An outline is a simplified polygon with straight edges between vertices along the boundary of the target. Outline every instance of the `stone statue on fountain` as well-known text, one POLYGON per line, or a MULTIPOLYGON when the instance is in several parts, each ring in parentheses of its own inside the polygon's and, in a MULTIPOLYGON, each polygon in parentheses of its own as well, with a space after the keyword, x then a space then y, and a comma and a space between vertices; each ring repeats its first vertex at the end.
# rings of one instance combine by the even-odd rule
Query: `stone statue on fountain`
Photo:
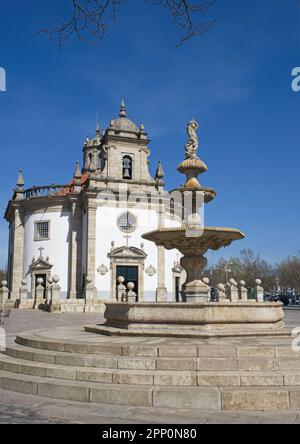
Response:
POLYGON ((197 151, 199 147, 199 142, 197 132, 198 128, 199 130, 199 125, 193 118, 188 124, 187 129, 187 133, 189 138, 187 143, 185 146, 185 151, 186 159, 193 158, 197 157, 197 151))

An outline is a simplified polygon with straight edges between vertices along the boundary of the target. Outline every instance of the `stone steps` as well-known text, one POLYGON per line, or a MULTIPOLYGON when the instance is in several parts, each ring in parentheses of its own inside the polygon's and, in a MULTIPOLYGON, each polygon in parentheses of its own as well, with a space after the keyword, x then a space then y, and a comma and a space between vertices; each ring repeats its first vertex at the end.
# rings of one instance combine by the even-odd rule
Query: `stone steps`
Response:
POLYGON ((271 346, 269 342, 263 345, 251 345, 252 341, 248 344, 243 346, 239 345, 201 345, 177 345, 175 341, 173 346, 159 345, 152 345, 141 343, 140 346, 138 342, 133 345, 128 341, 123 338, 116 339, 106 338, 105 343, 93 342, 89 342, 65 340, 50 338, 35 334, 29 333, 16 336, 16 343, 22 346, 47 351, 82 354, 94 354, 108 356, 116 356, 153 357, 186 357, 191 358, 195 357, 208 358, 264 358, 299 357, 300 354, 293 351, 290 345, 286 346, 286 341, 282 342, 282 345, 271 346))
MULTIPOLYGON (((198 349, 198 354, 204 355, 200 357, 175 356, 175 352, 171 350, 165 354, 174 354, 173 357, 156 356, 150 357, 145 357, 139 356, 139 351, 137 351, 137 356, 129 355, 123 356, 121 351, 116 355, 113 354, 113 350, 102 355, 65 352, 58 352, 17 345, 11 345, 7 347, 6 354, 12 357, 37 362, 50 363, 60 365, 112 369, 166 371, 183 371, 194 372, 198 371, 215 372, 225 371, 230 372, 238 371, 243 372, 277 371, 284 372, 291 369, 296 372, 300 370, 300 354, 296 354, 289 356, 284 356, 282 350, 279 357, 272 357, 271 352, 263 348, 265 352, 265 357, 251 357, 251 351, 248 348, 237 350, 237 354, 248 357, 217 357, 216 350, 212 349, 211 357, 204 357, 209 354, 209 350, 198 349)), ((258 349, 255 349, 252 354, 258 355, 258 349)), ((158 351, 163 354, 162 350, 158 351)))
POLYGON ((144 407, 183 408, 210 410, 300 410, 300 354, 293 351, 288 341, 250 341, 246 340, 219 342, 191 341, 181 342, 156 339, 146 340, 114 339, 100 338, 96 340, 91 336, 76 330, 69 340, 59 339, 59 334, 66 335, 65 331, 59 332, 44 331, 22 334, 17 337, 17 343, 9 342, 5 353, 0 354, 0 388, 29 394, 74 401, 144 407), (80 337, 88 339, 80 341, 80 337))
POLYGON ((209 387, 244 386, 300 386, 300 371, 280 372, 276 371, 270 372, 237 372, 225 371, 221 373, 216 372, 198 371, 180 371, 156 370, 152 371, 148 370, 130 370, 99 368, 93 368, 77 366, 66 366, 58 364, 32 361, 28 361, 0 354, 0 370, 20 374, 42 377, 68 380, 92 382, 99 382, 105 384, 142 385, 167 386, 205 386, 209 387))
POLYGON ((43 378, 17 374, 13 375, 9 372, 0 371, 0 388, 7 390, 51 398, 73 401, 140 407, 154 407, 176 409, 228 410, 234 411, 285 410, 300 410, 300 388, 290 387, 283 388, 277 387, 264 388, 260 387, 227 387, 223 388, 211 387, 156 387, 123 385, 97 384, 88 382, 68 381, 52 378, 43 378))

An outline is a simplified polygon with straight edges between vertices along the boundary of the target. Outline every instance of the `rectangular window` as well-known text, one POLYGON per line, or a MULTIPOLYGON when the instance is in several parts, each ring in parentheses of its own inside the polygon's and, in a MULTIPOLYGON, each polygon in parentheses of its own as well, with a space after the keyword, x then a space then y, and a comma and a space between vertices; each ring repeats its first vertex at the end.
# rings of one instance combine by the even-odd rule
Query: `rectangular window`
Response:
POLYGON ((49 240, 50 238, 50 222, 48 221, 44 221, 42 222, 35 222, 35 231, 34 240, 37 241, 49 240))

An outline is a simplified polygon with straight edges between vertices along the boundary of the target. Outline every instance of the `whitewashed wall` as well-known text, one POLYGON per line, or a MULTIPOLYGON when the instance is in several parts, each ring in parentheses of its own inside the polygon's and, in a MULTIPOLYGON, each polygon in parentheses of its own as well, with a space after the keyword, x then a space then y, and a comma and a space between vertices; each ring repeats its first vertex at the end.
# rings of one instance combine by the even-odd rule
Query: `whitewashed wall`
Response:
MULTIPOLYGON (((103 264, 110 268, 110 261, 107 255, 110 251, 111 247, 111 242, 114 241, 116 248, 126 245, 125 233, 122 233, 117 226, 117 217, 128 210, 125 208, 99 207, 97 211, 96 222, 96 269, 103 264)), ((157 229, 157 214, 155 210, 149 210, 133 208, 129 210, 138 218, 138 227, 136 231, 130 235, 129 246, 140 248, 142 242, 144 245, 144 249, 147 255, 145 263, 145 270, 151 265, 158 269, 157 258, 157 249, 154 243, 142 239, 142 235, 147 232, 157 229)), ((96 285, 100 298, 110 298, 110 293, 111 277, 110 272, 104 276, 100 276, 96 271, 96 285)), ((171 299, 173 290, 172 268, 177 256, 177 251, 170 251, 166 253, 166 283, 171 299)), ((145 300, 154 300, 157 286, 157 274, 150 278, 145 272, 144 279, 145 300)), ((179 224, 173 221, 166 221, 166 226, 178 226, 179 224)))
POLYGON ((43 255, 45 259, 49 255, 51 265, 53 263, 52 275, 57 274, 61 279, 60 284, 62 288, 62 296, 66 296, 68 289, 69 252, 70 228, 70 220, 71 214, 68 212, 48 212, 41 214, 33 214, 25 217, 25 237, 24 260, 24 274, 27 278, 30 291, 31 291, 31 282, 30 275, 27 275, 34 256, 37 260, 40 254, 38 249, 42 247, 44 248, 43 255), (34 241, 34 226, 36 221, 50 220, 50 240, 46 241, 34 241))

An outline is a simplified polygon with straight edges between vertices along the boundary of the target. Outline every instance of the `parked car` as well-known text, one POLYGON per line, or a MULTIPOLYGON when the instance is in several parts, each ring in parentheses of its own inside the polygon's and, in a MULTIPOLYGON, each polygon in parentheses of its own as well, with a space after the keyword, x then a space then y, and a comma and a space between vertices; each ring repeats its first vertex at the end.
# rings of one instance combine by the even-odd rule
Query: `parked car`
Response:
POLYGON ((287 295, 274 295, 270 297, 270 302, 282 302, 284 306, 288 306, 291 302, 291 297, 287 295))

